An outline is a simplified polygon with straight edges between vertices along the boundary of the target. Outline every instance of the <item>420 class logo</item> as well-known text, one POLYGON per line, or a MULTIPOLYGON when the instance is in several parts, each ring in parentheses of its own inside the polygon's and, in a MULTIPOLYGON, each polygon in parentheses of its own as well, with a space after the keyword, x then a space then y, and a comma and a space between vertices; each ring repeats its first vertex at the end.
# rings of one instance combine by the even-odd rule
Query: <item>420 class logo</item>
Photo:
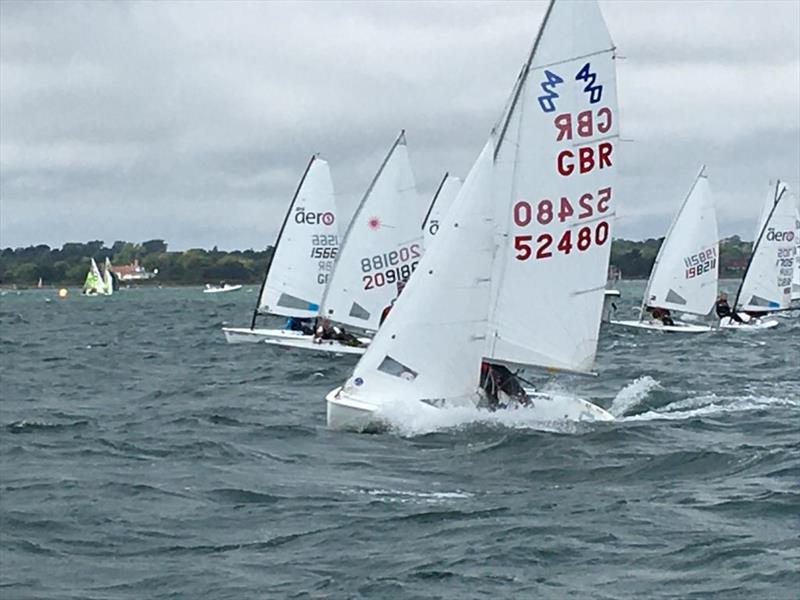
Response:
MULTIPOLYGON (((564 79, 558 74, 545 68, 544 72, 545 80, 540 84, 543 94, 537 98, 540 106, 545 113, 554 112, 556 109, 556 101, 559 97, 557 86, 564 83, 564 79)), ((597 74, 591 70, 591 65, 587 61, 574 77, 574 81, 581 81, 586 83, 583 89, 584 93, 588 94, 590 104, 595 104, 601 101, 603 90, 603 85, 596 83, 597 78, 597 74)))

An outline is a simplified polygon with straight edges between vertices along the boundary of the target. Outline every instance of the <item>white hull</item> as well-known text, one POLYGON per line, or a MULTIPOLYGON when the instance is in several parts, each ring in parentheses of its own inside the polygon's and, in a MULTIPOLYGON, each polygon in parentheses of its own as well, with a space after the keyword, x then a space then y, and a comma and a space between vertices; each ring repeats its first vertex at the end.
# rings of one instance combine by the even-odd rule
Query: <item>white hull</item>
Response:
POLYGON ((720 322, 720 328, 724 329, 750 331, 769 329, 773 328, 779 325, 779 321, 773 318, 751 318, 747 323, 739 323, 729 318, 731 317, 724 317, 720 322))
POLYGON ((624 321, 611 321, 611 324, 627 327, 656 331, 682 333, 705 333, 713 331, 712 327, 703 325, 696 325, 677 321, 674 326, 665 325, 660 321, 622 320, 624 321))
MULTIPOLYGON (((379 406, 350 398, 339 387, 326 394, 327 414, 327 426, 332 430, 363 432, 376 432, 386 430, 390 424, 383 421, 378 412, 379 406)), ((560 396, 551 396, 526 390, 532 402, 531 406, 525 407, 526 416, 531 415, 537 420, 544 422, 566 421, 612 421, 615 417, 603 409, 582 399, 560 396)), ((442 409, 419 401, 419 410, 434 413, 442 409)))
POLYGON ((231 292, 239 290, 244 286, 241 285, 229 285, 231 286, 219 287, 215 287, 205 288, 202 293, 210 294, 223 293, 227 292, 231 292))
POLYGON ((364 345, 360 347, 348 346, 334 340, 323 340, 319 343, 314 342, 313 336, 297 331, 277 329, 222 328, 227 342, 232 344, 245 343, 264 343, 289 348, 328 353, 360 355, 364 353, 371 339, 366 337, 358 337, 364 345))

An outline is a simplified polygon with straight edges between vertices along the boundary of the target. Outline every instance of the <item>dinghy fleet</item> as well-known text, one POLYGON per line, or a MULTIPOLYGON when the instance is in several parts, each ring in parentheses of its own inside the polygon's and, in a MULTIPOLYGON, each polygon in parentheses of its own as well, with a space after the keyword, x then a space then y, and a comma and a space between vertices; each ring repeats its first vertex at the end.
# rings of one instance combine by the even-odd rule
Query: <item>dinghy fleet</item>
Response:
MULTIPOLYGON (((584 399, 536 393, 519 374, 527 371, 592 374, 602 319, 608 314, 606 282, 616 207, 619 130, 614 47, 597 2, 552 1, 500 117, 463 182, 446 174, 430 202, 417 193, 404 131, 396 138, 346 228, 339 222, 329 164, 318 156, 311 157, 284 218, 249 327, 222 329, 229 343, 256 342, 309 351, 361 355, 351 375, 326 396, 328 425, 335 429, 366 431, 384 428, 386 411, 395 406, 416 414, 462 407, 491 410, 523 408, 542 420, 612 420, 611 414, 584 399), (283 328, 259 327, 259 320, 272 315, 287 319, 283 328)), ((792 297, 800 296, 800 265, 796 264, 800 223, 796 200, 784 182, 771 183, 758 226, 751 256, 732 307, 718 294, 719 236, 709 174, 703 166, 685 196, 660 248, 636 320, 609 318, 611 326, 679 333, 706 333, 716 329, 767 329, 779 323, 769 314, 789 309, 792 297), (696 321, 715 310, 723 316, 714 326, 696 321)))

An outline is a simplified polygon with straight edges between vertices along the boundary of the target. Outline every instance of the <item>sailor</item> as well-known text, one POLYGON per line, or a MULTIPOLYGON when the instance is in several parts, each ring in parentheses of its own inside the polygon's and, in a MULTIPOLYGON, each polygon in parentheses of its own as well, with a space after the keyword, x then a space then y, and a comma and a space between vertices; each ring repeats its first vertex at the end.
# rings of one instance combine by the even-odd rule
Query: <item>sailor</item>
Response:
POLYGON ((314 337, 313 342, 320 344, 325 340, 333 340, 338 341, 344 345, 349 346, 359 347, 363 345, 358 337, 345 331, 344 328, 331 324, 330 320, 326 318, 320 318, 314 331, 314 337))
POLYGON ((379 321, 379 326, 381 326, 391 311, 397 299, 404 289, 407 281, 402 280, 397 282, 397 296, 391 300, 390 304, 385 307, 382 312, 379 321))
POLYGON ((669 326, 674 326, 675 324, 668 309, 657 307, 648 307, 648 311, 651 312, 653 318, 661 321, 664 325, 669 326))
POLYGON ((381 326, 388 316, 392 309, 397 298, 391 300, 390 304, 385 307, 382 312, 379 321, 379 326, 381 326))
POLYGON ((481 365, 480 386, 488 401, 489 409, 493 411, 507 406, 506 402, 501 402, 500 391, 510 400, 522 405, 530 404, 527 394, 516 376, 506 367, 502 365, 493 364, 483 361, 481 365))
POLYGON ((739 323, 743 323, 744 322, 736 312, 732 310, 727 300, 728 296, 726 292, 721 292, 718 299, 715 304, 715 312, 719 318, 730 317, 730 319, 739 323))

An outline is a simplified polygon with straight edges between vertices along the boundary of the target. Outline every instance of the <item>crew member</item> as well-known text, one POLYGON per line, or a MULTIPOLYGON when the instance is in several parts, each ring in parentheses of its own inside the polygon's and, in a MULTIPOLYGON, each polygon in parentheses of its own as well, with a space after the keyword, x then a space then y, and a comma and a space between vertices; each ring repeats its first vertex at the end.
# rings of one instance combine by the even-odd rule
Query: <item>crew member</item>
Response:
POLYGON ((522 405, 528 405, 530 402, 524 389, 515 375, 506 367, 502 365, 493 364, 483 361, 481 365, 480 387, 484 392, 487 399, 490 410, 494 411, 502 407, 500 396, 501 391, 511 400, 522 405))
POLYGON ((733 320, 739 323, 745 323, 736 312, 732 310, 728 302, 728 296, 725 292, 721 292, 718 299, 715 304, 715 312, 719 318, 729 317, 733 320))
POLYGON ((670 326, 674 326, 675 324, 668 309, 657 307, 648 308, 648 310, 654 319, 659 320, 665 325, 670 326))

